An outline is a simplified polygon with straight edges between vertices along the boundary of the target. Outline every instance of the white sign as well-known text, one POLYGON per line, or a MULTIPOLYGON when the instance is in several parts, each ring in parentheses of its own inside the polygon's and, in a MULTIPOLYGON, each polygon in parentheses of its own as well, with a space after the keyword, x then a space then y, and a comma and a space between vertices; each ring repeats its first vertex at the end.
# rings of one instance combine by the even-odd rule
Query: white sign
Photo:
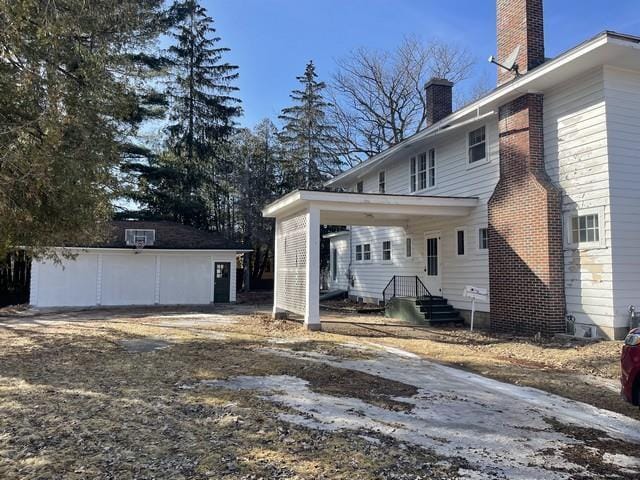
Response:
POLYGON ((471 298, 475 300, 479 300, 488 301, 488 293, 487 289, 483 288, 476 287, 470 286, 466 286, 463 291, 463 296, 467 298, 471 298))
POLYGON ((474 318, 475 312, 475 301, 477 300, 488 301, 488 293, 487 289, 483 288, 476 287, 470 286, 465 286, 463 293, 464 297, 472 299, 472 303, 470 323, 470 330, 473 331, 474 318))

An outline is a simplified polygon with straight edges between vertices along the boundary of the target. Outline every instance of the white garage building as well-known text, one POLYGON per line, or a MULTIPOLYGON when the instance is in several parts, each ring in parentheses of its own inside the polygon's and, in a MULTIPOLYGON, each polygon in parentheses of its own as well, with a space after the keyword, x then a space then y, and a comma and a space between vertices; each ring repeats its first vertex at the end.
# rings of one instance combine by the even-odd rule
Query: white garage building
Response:
POLYGON ((217 234, 170 222, 126 221, 113 221, 112 234, 103 244, 67 248, 77 256, 57 264, 49 260, 34 260, 32 264, 30 304, 35 307, 78 307, 132 305, 193 305, 236 302, 236 257, 247 250, 217 234))

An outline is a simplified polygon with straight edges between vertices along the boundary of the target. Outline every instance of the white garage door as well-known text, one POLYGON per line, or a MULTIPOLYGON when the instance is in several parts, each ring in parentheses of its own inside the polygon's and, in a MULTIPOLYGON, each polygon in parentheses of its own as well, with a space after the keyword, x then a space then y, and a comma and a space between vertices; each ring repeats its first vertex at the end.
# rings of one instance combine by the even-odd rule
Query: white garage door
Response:
POLYGON ((102 294, 102 305, 151 305, 155 303, 156 264, 155 255, 148 255, 144 254, 136 255, 132 253, 126 254, 109 254, 103 255, 102 276, 101 290, 102 294))
POLYGON ((75 260, 64 261, 63 264, 55 264, 54 262, 46 261, 38 265, 37 273, 32 275, 31 294, 32 298, 31 303, 41 307, 72 306, 92 306, 96 304, 97 293, 96 280, 98 269, 98 255, 78 255, 75 260))
POLYGON ((212 263, 210 256, 162 255, 160 259, 160 279, 159 304, 208 304, 213 300, 212 263))

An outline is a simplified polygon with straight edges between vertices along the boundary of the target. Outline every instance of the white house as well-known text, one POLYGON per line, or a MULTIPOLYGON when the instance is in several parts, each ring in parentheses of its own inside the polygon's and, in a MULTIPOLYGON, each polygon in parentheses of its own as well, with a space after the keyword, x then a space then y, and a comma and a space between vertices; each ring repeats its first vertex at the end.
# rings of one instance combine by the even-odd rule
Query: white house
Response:
POLYGON ((450 305, 464 315, 470 308, 470 300, 461 295, 467 284, 489 290, 489 301, 475 304, 494 330, 550 334, 566 331, 567 321, 574 322, 579 332, 619 339, 627 332, 629 305, 640 305, 640 149, 636 143, 640 137, 640 37, 605 31, 551 60, 544 57, 542 0, 498 0, 498 62, 503 63, 517 49, 516 65, 509 71, 499 68, 498 87, 473 103, 452 113, 451 83, 437 78, 427 85, 429 124, 422 131, 327 182, 332 192, 296 191, 265 207, 263 215, 276 218, 276 283, 274 313, 288 311, 303 315, 309 328, 319 328, 318 295, 318 241, 320 224, 347 225, 349 232, 331 237, 331 285, 348 290, 350 296, 376 301, 394 297, 390 285, 394 278, 414 288, 411 295, 450 305))
POLYGON ((113 221, 110 237, 104 242, 96 245, 71 246, 66 249, 75 256, 58 264, 49 260, 33 260, 31 274, 30 304, 35 307, 82 307, 128 305, 169 305, 225 303, 236 302, 236 256, 246 250, 216 234, 199 230, 172 222, 113 221))

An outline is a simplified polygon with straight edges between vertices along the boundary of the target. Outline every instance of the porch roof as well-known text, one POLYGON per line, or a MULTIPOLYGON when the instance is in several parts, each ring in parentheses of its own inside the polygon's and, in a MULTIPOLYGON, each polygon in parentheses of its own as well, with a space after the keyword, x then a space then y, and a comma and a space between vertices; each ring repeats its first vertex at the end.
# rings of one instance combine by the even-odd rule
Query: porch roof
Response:
POLYGON ((465 216, 469 214, 470 210, 478 205, 478 197, 431 196, 363 193, 354 193, 296 190, 267 205, 262 212, 265 217, 283 218, 304 210, 316 208, 320 211, 320 224, 329 225, 395 226, 404 226, 413 218, 420 217, 465 216))

